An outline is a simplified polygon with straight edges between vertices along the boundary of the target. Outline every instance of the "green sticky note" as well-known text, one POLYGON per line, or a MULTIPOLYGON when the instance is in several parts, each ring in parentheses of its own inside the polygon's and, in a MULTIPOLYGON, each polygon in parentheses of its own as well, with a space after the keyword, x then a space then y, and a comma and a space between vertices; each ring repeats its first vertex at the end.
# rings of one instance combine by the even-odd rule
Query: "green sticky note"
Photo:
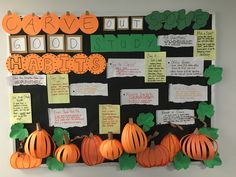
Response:
POLYGON ((69 87, 69 83, 68 74, 49 74, 51 75, 47 75, 47 83, 48 99, 48 103, 51 104, 55 104, 70 103, 69 87))
POLYGON ((12 124, 19 123, 32 123, 32 118, 31 101, 31 97, 30 93, 12 93, 10 99, 10 106, 11 122, 12 124))

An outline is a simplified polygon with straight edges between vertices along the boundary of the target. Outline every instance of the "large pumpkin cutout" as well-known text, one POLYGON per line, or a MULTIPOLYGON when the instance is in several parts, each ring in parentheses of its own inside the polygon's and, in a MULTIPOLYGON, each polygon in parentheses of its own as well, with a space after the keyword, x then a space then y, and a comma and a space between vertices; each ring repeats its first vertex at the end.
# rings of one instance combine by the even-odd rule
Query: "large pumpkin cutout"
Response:
POLYGON ((27 154, 23 152, 16 152, 12 154, 10 158, 10 163, 12 168, 19 169, 24 169, 35 168, 41 165, 42 161, 42 159, 40 159, 34 158, 27 154))
POLYGON ((176 136, 174 134, 170 133, 168 134, 162 139, 160 144, 164 146, 169 150, 170 154, 171 161, 172 161, 175 155, 179 152, 180 148, 180 142, 176 136))
POLYGON ((21 18, 15 13, 10 12, 12 11, 8 11, 7 15, 5 15, 2 21, 2 26, 4 30, 5 31, 10 34, 16 34, 20 32, 22 27, 21 18))
POLYGON ((218 149, 218 147, 217 142, 212 139, 209 137, 203 134, 200 134, 197 128, 196 130, 192 133, 184 136, 180 141, 181 148, 184 154, 191 158, 191 159, 198 160, 210 160, 214 158, 217 153, 218 149))
POLYGON ((70 142, 67 134, 64 134, 64 140, 65 144, 63 145, 62 145, 56 149, 55 154, 56 159, 60 162, 69 164, 70 163, 75 163, 79 160, 80 156, 80 151, 79 149, 75 144, 71 143, 70 142))
POLYGON ((36 35, 40 32, 42 28, 42 24, 40 18, 33 13, 28 15, 27 15, 23 18, 22 23, 22 27, 25 33, 27 33, 29 35, 36 35))
POLYGON ((64 33, 68 34, 72 34, 76 33, 79 29, 80 26, 78 18, 73 14, 72 14, 69 12, 67 12, 67 13, 61 16, 60 21, 60 28, 64 33))
POLYGON ((99 26, 99 23, 97 17, 95 15, 90 13, 91 12, 86 11, 85 13, 81 15, 79 19, 80 23, 80 29, 83 33, 88 34, 92 34, 96 32, 99 26))
POLYGON ((122 145, 121 144, 118 140, 114 139, 113 140, 113 136, 111 132, 109 132, 108 135, 108 139, 103 141, 100 146, 100 151, 102 156, 107 159, 110 160, 114 160, 118 158, 122 155, 123 151, 122 145))
POLYGON ((130 118, 129 121, 130 122, 126 124, 122 132, 121 139, 121 141, 124 151, 128 153, 137 153, 143 151, 147 146, 147 138, 145 134, 141 128, 136 124, 134 123, 132 118, 130 118))
POLYGON ((99 149, 102 142, 102 139, 98 136, 91 133, 90 133, 89 137, 85 137, 82 142, 81 148, 81 152, 82 158, 85 164, 90 166, 98 164, 103 163, 104 159, 101 154, 99 149))
POLYGON ((163 166, 167 165, 170 161, 170 153, 168 149, 165 146, 161 145, 155 145, 154 141, 152 141, 150 147, 147 148, 143 151, 136 154, 137 161, 141 166, 150 168, 151 167, 163 166))
POLYGON ((25 153, 29 155, 34 158, 40 158, 40 159, 48 157, 55 149, 55 144, 52 139, 50 135, 43 129, 42 130, 39 123, 37 123, 36 126, 36 130, 30 134, 26 140, 24 147, 25 153))

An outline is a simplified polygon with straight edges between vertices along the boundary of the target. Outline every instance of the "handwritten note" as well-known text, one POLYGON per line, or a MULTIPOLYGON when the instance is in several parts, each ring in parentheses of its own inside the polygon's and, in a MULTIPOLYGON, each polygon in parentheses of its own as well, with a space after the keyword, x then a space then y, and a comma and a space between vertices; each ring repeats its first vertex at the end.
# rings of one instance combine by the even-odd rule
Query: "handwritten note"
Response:
POLYGON ((31 97, 30 93, 15 93, 11 94, 10 104, 11 116, 11 122, 12 124, 19 123, 32 123, 32 119, 31 102, 31 97))
POLYGON ((195 34, 197 38, 197 42, 196 45, 194 49, 194 56, 197 57, 201 57, 205 60, 215 60, 216 56, 216 30, 195 30, 194 34, 195 34))
POLYGON ((68 74, 54 74, 50 75, 47 75, 47 84, 48 96, 48 100, 49 104, 57 104, 66 103, 70 103, 69 91, 69 87, 68 74))
POLYGON ((70 84, 70 95, 73 96, 108 96, 108 84, 96 83, 77 83, 75 84, 70 84))
POLYGON ((142 59, 110 59, 108 60, 107 69, 107 78, 120 77, 135 77, 133 76, 140 77, 144 77, 144 60, 142 59))
POLYGON ((120 134, 120 105, 102 104, 100 105, 99 106, 99 134, 106 134, 109 132, 111 132, 115 134, 120 134))
POLYGON ((173 123, 174 124, 183 125, 187 125, 194 124, 195 123, 194 114, 194 110, 186 109, 182 109, 178 110, 157 110, 156 113, 156 120, 157 124, 169 124, 169 122, 173 123))
POLYGON ((158 45, 165 47, 173 47, 177 48, 182 47, 191 47, 195 46, 196 41, 196 37, 193 35, 176 35, 170 34, 172 35, 162 35, 158 36, 158 45))
POLYGON ((9 77, 10 84, 13 86, 28 85, 35 85, 46 86, 46 75, 13 75, 9 77))
POLYGON ((200 101, 207 101, 208 96, 207 91, 207 86, 193 85, 187 86, 189 85, 177 84, 170 84, 169 87, 169 100, 170 102, 179 103, 189 102, 200 101))
POLYGON ((86 108, 64 108, 50 109, 49 107, 48 111, 49 117, 49 126, 60 127, 64 128, 75 127, 82 127, 87 126, 87 115, 86 108))
POLYGON ((203 76, 204 65, 204 61, 201 59, 200 59, 189 57, 183 58, 185 57, 180 57, 176 58, 166 58, 166 62, 167 68, 166 67, 167 76, 180 77, 190 77, 203 76))
POLYGON ((159 103, 159 90, 157 89, 122 89, 121 92, 121 105, 135 105, 133 104, 142 105, 158 105, 159 103))
POLYGON ((145 52, 145 82, 147 83, 151 83, 166 82, 166 52, 145 52))

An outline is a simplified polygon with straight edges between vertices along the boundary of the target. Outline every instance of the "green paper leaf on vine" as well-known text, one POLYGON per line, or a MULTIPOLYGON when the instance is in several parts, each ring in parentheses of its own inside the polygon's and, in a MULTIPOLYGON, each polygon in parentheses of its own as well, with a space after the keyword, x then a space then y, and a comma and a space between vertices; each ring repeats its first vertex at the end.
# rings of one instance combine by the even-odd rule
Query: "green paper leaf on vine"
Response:
POLYGON ((202 102, 200 103, 199 104, 198 109, 196 111, 199 119, 203 121, 205 120, 205 117, 210 118, 212 118, 214 114, 214 106, 211 104, 207 104, 206 102, 202 102))
POLYGON ((156 123, 152 120, 154 120, 154 115, 151 113, 140 113, 138 117, 137 118, 137 124, 140 126, 142 126, 143 131, 146 132, 150 130, 150 128, 154 126, 155 124, 156 123))
POLYGON ((194 13, 194 17, 193 21, 195 22, 193 25, 193 29, 194 29, 196 30, 206 26, 210 15, 208 12, 204 12, 200 9, 196 10, 194 13))
POLYGON ((216 83, 221 81, 222 79, 223 68, 219 67, 215 67, 214 65, 210 65, 209 67, 205 69, 204 73, 204 77, 209 78, 207 82, 208 85, 212 85, 216 83))
POLYGON ((163 13, 166 18, 164 26, 164 29, 169 30, 171 30, 177 26, 177 20, 178 14, 179 13, 175 12, 166 11, 163 13))
POLYGON ((64 141, 63 135, 65 134, 69 135, 67 136, 70 137, 69 132, 67 130, 60 128, 55 128, 54 131, 53 137, 52 137, 55 142, 57 146, 59 146, 63 145, 64 141))
POLYGON ((174 167, 178 170, 183 169, 187 169, 189 166, 191 162, 190 158, 184 155, 183 152, 179 151, 176 155, 173 160, 173 163, 174 167))
POLYGON ((214 168, 215 166, 219 166, 222 164, 222 160, 221 160, 218 152, 215 157, 211 160, 204 160, 203 162, 206 167, 210 168, 214 168))
POLYGON ((216 128, 207 128, 203 127, 205 128, 200 128, 199 131, 201 134, 204 134, 215 140, 217 139, 219 135, 218 134, 218 129, 216 128))
POLYGON ((48 157, 46 161, 46 164, 49 170, 54 171, 63 171, 64 169, 64 164, 58 161, 57 160, 55 157, 48 157))
POLYGON ((148 27, 150 30, 154 30, 157 31, 161 29, 163 27, 164 17, 163 13, 156 11, 153 12, 145 17, 145 21, 148 23, 148 27))
POLYGON ((28 137, 29 134, 27 129, 24 128, 24 124, 20 123, 17 123, 11 126, 11 128, 10 137, 16 140, 19 139, 17 140, 22 141, 27 137, 28 137))
POLYGON ((135 155, 130 155, 126 153, 123 153, 121 157, 119 159, 119 164, 120 170, 127 170, 135 168, 136 164, 136 159, 135 155))

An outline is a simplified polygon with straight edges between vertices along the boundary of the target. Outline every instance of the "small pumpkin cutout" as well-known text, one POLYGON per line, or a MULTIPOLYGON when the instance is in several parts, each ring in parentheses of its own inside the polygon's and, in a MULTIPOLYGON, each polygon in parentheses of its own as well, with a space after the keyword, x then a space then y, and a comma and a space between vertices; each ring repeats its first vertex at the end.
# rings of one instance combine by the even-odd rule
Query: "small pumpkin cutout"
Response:
POLYGON ((54 34, 59 30, 60 26, 60 21, 58 17, 55 13, 49 12, 48 12, 41 17, 42 29, 44 32, 51 35, 54 34))
POLYGON ((136 157, 137 161, 141 166, 149 168, 152 167, 163 166, 167 165, 170 161, 170 153, 168 149, 164 146, 160 144, 161 145, 155 145, 154 141, 152 141, 150 147, 147 148, 143 151, 136 154, 136 157))
POLYGON ((217 153, 218 149, 218 146, 216 141, 209 137, 203 134, 200 134, 197 128, 193 133, 186 135, 185 136, 181 138, 180 143, 183 153, 192 159, 197 160, 210 160, 214 158, 217 153))
POLYGON ((102 156, 107 159, 109 160, 113 160, 117 159, 122 155, 123 151, 122 145, 121 144, 118 140, 114 139, 113 140, 113 136, 111 132, 109 132, 108 135, 108 139, 103 141, 100 146, 100 151, 102 156))
POLYGON ((73 14, 69 12, 67 12, 67 13, 61 16, 60 21, 60 28, 62 31, 63 32, 67 34, 72 34, 76 33, 79 29, 80 26, 78 18, 73 14))
POLYGON ((5 15, 2 21, 2 26, 4 30, 5 31, 10 34, 16 34, 20 32, 22 27, 21 18, 15 13, 10 12, 12 11, 8 11, 7 15, 5 15))
POLYGON ((92 34, 96 32, 99 26, 99 23, 97 17, 93 14, 92 14, 87 11, 85 13, 81 15, 79 19, 80 23, 80 29, 83 33, 88 34, 92 34))
POLYGON ((82 142, 81 148, 81 152, 82 158, 85 164, 90 166, 98 164, 103 163, 104 159, 101 154, 99 148, 102 142, 102 139, 98 136, 91 133, 90 133, 89 137, 85 137, 82 142))
POLYGON ((162 139, 160 144, 164 146, 169 150, 170 154, 171 161, 172 161, 175 155, 179 152, 180 148, 180 142, 176 136, 174 134, 170 133, 168 134, 162 139))
POLYGON ((22 23, 22 27, 25 33, 27 33, 29 35, 36 35, 41 31, 42 27, 41 19, 33 13, 28 15, 27 15, 23 18, 22 23))
POLYGON ((79 148, 75 145, 76 144, 70 143, 70 141, 67 134, 64 134, 64 140, 65 144, 63 145, 62 145, 56 149, 55 154, 56 159, 60 162, 65 163, 75 163, 79 160, 80 156, 80 152, 79 148))
POLYGON ((25 153, 29 155, 34 158, 38 158, 40 159, 48 157, 55 149, 55 144, 52 139, 50 135, 43 129, 42 130, 39 123, 37 123, 36 126, 36 130, 30 134, 26 140, 24 147, 25 153))
POLYGON ((132 118, 130 118, 129 121, 130 122, 126 124, 122 132, 121 139, 121 141, 124 151, 128 153, 137 153, 142 151, 146 149, 147 145, 147 139, 146 135, 143 131, 138 125, 134 123, 132 118))
POLYGON ((42 161, 42 159, 40 159, 34 158, 27 154, 23 152, 16 152, 12 154, 10 158, 10 163, 12 168, 17 169, 24 169, 35 168, 41 165, 42 161))

